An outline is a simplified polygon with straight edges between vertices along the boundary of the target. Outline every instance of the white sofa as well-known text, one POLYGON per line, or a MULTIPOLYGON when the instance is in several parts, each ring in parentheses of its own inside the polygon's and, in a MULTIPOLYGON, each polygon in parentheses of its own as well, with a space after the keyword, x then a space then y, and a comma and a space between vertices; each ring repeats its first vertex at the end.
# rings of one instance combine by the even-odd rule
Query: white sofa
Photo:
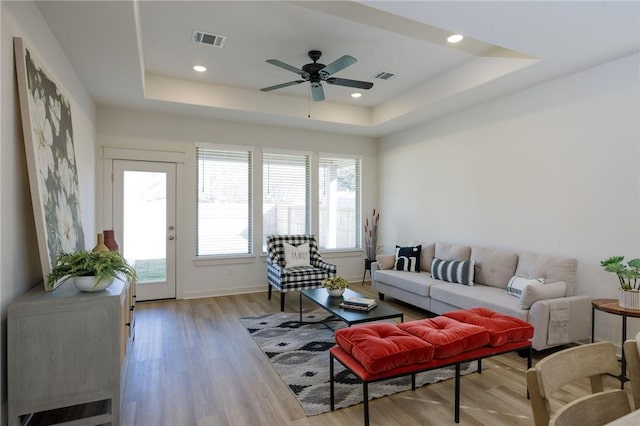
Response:
POLYGON ((539 350, 590 338, 591 328, 591 297, 575 295, 577 260, 572 258, 503 251, 488 248, 450 244, 440 242, 422 246, 419 272, 394 270, 395 255, 379 255, 371 267, 373 289, 377 290, 382 301, 386 295, 437 314, 453 310, 483 307, 520 318, 532 324, 535 329, 532 345, 534 349, 539 350), (434 258, 450 261, 473 261, 473 285, 465 285, 434 279, 430 270, 434 258), (543 280, 543 285, 530 286, 520 298, 507 293, 507 285, 513 276, 543 280))

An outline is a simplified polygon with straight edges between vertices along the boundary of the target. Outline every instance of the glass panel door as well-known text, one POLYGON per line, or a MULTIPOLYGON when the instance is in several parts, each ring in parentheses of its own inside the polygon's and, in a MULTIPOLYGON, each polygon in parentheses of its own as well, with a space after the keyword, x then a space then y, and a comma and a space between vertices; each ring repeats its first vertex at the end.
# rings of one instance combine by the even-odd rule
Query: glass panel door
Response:
POLYGON ((175 298, 175 174, 175 164, 155 162, 114 160, 113 166, 114 178, 114 227, 118 236, 123 256, 135 267, 138 276, 137 293, 137 300, 149 300, 175 298))

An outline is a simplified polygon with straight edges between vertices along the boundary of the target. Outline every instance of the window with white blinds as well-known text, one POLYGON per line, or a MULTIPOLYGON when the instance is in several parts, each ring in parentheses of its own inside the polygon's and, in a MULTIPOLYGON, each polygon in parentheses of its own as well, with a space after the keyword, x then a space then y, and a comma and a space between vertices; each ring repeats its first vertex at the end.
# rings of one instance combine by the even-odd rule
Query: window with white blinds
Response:
POLYGON ((310 226, 310 165, 309 154, 292 154, 276 152, 263 152, 263 251, 266 251, 266 236, 273 234, 304 234, 309 232, 310 226))
POLYGON ((343 158, 336 156, 320 154, 319 161, 319 244, 321 249, 355 249, 360 247, 360 232, 361 228, 360 209, 361 160, 356 158, 343 158))
POLYGON ((237 255, 253 254, 252 205, 252 151, 248 149, 219 149, 197 146, 197 175, 198 187, 196 243, 196 256, 237 255))

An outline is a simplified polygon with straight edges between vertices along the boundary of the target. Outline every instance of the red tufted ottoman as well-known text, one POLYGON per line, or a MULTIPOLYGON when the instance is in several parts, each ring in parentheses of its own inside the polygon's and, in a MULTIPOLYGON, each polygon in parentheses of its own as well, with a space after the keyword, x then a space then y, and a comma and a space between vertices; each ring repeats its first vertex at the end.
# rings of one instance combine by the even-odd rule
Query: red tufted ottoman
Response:
POLYGON ((489 332, 490 336, 489 344, 492 346, 499 346, 507 342, 531 339, 533 335, 533 327, 527 322, 511 316, 495 312, 485 308, 480 307, 466 310, 458 310, 445 313, 442 315, 466 323, 481 326, 489 332))
POLYGON ((478 361, 478 372, 481 373, 481 359, 513 351, 528 350, 527 368, 531 368, 531 343, 529 339, 533 336, 533 326, 519 319, 482 308, 449 312, 444 316, 398 324, 382 323, 360 326, 337 330, 335 334, 336 345, 330 351, 330 408, 334 411, 334 358, 355 374, 363 384, 364 416, 365 426, 369 425, 368 396, 368 384, 379 381, 411 375, 412 390, 415 390, 415 374, 422 372, 448 366, 455 366, 455 404, 454 416, 455 422, 459 424, 460 386, 460 367, 463 362, 478 361))

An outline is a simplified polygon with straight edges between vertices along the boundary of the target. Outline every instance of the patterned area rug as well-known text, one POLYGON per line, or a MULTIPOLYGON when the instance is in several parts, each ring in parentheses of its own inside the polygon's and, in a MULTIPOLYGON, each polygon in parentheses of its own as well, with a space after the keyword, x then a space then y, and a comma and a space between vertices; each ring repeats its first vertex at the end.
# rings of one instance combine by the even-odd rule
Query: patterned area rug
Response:
MULTIPOLYGON (((278 313, 253 317, 241 318, 241 322, 267 357, 284 382, 288 385, 308 416, 315 415, 330 411, 329 402, 329 350, 335 343, 332 331, 322 324, 299 325, 299 313, 278 313)), ((362 386, 353 374, 348 371, 336 360, 334 364, 336 378, 335 387, 335 399, 336 409, 358 404, 362 402, 362 386)), ((369 384, 369 400, 411 389, 410 376, 369 384)), ((447 367, 418 374, 416 378, 416 387, 452 378, 456 375, 454 367, 447 367)), ((319 321, 328 317, 328 313, 322 310, 316 310, 303 314, 303 321, 310 322, 319 321)), ((476 371, 476 362, 461 366, 461 374, 468 374, 476 371)), ((329 324, 336 329, 346 327, 340 320, 329 324)))

